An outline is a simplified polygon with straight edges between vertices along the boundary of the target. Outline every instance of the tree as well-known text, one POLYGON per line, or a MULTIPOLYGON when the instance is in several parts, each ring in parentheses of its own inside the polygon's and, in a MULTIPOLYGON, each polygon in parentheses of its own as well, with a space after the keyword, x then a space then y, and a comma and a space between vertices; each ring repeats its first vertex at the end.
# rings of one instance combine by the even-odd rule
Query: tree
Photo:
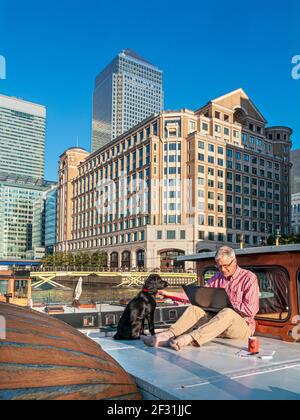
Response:
POLYGON ((107 268, 108 264, 108 257, 107 253, 106 253, 102 251, 101 253, 100 251, 99 267, 103 270, 105 268, 107 268))
POLYGON ((81 267, 82 263, 82 257, 81 253, 76 253, 74 257, 74 265, 77 267, 81 267))
POLYGON ((100 265, 100 255, 101 255, 99 251, 94 252, 91 256, 91 260, 90 260, 91 262, 90 263, 91 267, 99 267, 100 265))
POLYGON ((64 254, 62 253, 57 253, 55 254, 54 254, 53 258, 53 262, 55 267, 62 267, 63 265, 64 254))
MULTIPOLYGON (((300 243, 300 235, 298 234, 296 235, 282 235, 279 240, 279 244, 281 245, 285 245, 294 244, 300 243)), ((270 235, 272 236, 268 237, 268 245, 272 246, 276 244, 276 235, 270 235)))
POLYGON ((49 256, 45 256, 41 261, 42 265, 45 267, 52 267, 53 265, 53 255, 47 255, 49 256))
POLYGON ((86 252, 81 254, 81 265, 84 267, 89 267, 91 263, 91 259, 89 253, 86 252))

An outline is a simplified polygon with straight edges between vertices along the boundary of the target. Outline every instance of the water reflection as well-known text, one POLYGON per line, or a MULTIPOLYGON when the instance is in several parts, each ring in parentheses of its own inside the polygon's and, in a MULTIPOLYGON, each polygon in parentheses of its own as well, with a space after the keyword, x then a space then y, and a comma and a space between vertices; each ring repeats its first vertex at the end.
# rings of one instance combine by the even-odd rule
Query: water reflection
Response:
MULTIPOLYGON (((90 284, 84 284, 80 302, 82 303, 94 301, 95 302, 117 302, 122 299, 132 299, 140 290, 140 288, 114 288, 108 285, 90 284)), ((73 299, 74 284, 66 282, 59 282, 70 289, 68 290, 59 290, 55 289, 40 291, 33 291, 32 296, 34 303, 71 303, 73 299)), ((178 292, 183 291, 180 287, 167 290, 178 292)))

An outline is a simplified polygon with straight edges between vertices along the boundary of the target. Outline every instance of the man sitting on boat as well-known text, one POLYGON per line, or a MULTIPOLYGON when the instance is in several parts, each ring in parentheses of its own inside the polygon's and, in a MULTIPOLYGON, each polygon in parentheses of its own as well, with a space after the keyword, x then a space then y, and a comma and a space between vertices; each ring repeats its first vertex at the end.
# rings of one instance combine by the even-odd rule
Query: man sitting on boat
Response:
POLYGON ((185 312, 177 322, 168 330, 153 336, 140 336, 145 345, 152 347, 162 346, 163 347, 170 347, 178 352, 182 347, 192 345, 200 347, 206 343, 218 337, 225 338, 246 340, 254 334, 256 325, 255 321, 255 317, 259 310, 259 288, 257 278, 252 272, 242 269, 238 265, 234 249, 224 246, 219 249, 215 258, 219 272, 207 283, 206 287, 217 288, 224 288, 228 295, 233 309, 227 308, 222 310, 215 316, 206 312, 198 306, 189 306, 185 312))

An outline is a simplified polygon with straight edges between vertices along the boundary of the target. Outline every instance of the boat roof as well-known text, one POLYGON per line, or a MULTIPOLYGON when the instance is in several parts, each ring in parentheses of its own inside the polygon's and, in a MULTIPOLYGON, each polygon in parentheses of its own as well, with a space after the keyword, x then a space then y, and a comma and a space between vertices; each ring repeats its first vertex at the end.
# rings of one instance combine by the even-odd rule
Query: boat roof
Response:
MULTIPOLYGON (((292 244, 290 245, 272 246, 247 248, 235 250, 236 256, 243 255, 267 254, 277 252, 275 253, 292 252, 300 252, 300 244, 292 244)), ((215 258, 216 251, 212 252, 208 252, 189 255, 179 257, 175 258, 179 261, 194 261, 210 259, 215 258)))
POLYGON ((142 393, 144 399, 175 400, 199 400, 203 399, 216 400, 257 400, 261 399, 274 400, 300 400, 300 345, 296 343, 288 343, 268 338, 259 337, 261 350, 277 350, 272 360, 263 360, 255 357, 249 358, 243 358, 236 356, 239 351, 246 348, 247 343, 234 340, 217 339, 200 348, 192 347, 187 347, 178 352, 168 348, 148 348, 140 340, 130 341, 116 341, 111 337, 102 338, 98 332, 89 331, 88 336, 96 342, 126 370, 135 380, 142 393))

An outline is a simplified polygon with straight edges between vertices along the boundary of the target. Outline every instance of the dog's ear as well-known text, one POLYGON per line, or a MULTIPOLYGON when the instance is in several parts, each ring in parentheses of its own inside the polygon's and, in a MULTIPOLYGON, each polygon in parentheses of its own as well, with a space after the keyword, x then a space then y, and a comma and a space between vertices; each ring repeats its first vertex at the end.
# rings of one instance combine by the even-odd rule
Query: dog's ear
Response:
POLYGON ((155 294, 158 290, 157 283, 159 276, 154 275, 150 275, 145 282, 145 286, 144 287, 148 290, 150 294, 155 294))

